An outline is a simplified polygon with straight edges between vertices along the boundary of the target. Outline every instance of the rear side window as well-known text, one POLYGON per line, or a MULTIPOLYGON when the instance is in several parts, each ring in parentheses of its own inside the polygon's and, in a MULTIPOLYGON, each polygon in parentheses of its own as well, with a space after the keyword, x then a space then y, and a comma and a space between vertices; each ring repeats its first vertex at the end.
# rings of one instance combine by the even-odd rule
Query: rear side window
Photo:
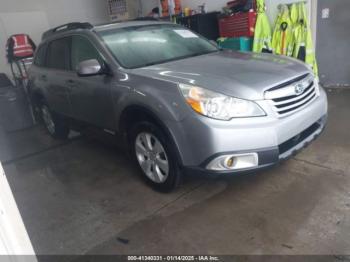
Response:
POLYGON ((46 50, 46 45, 41 45, 38 49, 35 55, 34 64, 37 66, 41 67, 45 66, 46 50))
POLYGON ((76 70, 80 62, 87 60, 94 59, 98 60, 102 65, 103 60, 100 55, 98 51, 88 39, 84 37, 80 36, 73 36, 72 39, 71 61, 73 71, 74 70, 76 70))
POLYGON ((69 52, 70 44, 70 38, 66 37, 67 38, 64 38, 52 41, 49 45, 47 55, 47 66, 50 68, 64 70, 70 70, 69 52))

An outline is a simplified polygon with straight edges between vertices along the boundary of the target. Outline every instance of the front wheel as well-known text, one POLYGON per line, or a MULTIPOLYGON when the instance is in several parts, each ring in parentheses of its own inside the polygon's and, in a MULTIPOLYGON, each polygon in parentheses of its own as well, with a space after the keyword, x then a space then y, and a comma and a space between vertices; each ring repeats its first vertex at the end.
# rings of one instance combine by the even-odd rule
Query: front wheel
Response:
POLYGON ((51 136, 57 139, 66 139, 68 136, 70 131, 68 126, 65 122, 63 118, 59 116, 52 112, 46 104, 42 104, 40 109, 41 117, 47 130, 51 136))
POLYGON ((159 128, 153 124, 147 122, 137 123, 132 130, 131 141, 131 145, 132 153, 136 161, 140 168, 143 175, 147 182, 151 184, 153 188, 159 191, 168 192, 172 190, 179 185, 181 176, 176 156, 169 140, 159 128))

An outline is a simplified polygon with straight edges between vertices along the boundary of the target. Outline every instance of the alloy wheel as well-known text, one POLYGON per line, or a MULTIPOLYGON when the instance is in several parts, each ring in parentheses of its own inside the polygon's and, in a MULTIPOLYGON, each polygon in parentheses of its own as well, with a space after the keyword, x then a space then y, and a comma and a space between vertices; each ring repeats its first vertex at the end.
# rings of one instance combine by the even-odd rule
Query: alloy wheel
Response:
POLYGON ((50 134, 54 134, 55 132, 55 124, 52 118, 52 116, 47 106, 43 105, 41 110, 42 112, 42 117, 44 122, 47 129, 50 133, 50 134))
POLYGON ((160 184, 165 182, 168 177, 169 173, 169 162, 168 157, 164 148, 160 141, 152 134, 145 132, 141 132, 136 138, 135 145, 135 149, 137 160, 146 176, 154 182, 160 184))

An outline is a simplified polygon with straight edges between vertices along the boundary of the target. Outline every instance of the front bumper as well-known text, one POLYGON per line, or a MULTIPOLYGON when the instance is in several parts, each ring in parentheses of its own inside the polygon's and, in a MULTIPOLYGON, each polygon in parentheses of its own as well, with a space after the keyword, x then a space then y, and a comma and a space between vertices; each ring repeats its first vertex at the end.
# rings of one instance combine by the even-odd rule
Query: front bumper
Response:
POLYGON ((219 121, 204 117, 194 113, 189 117, 181 122, 175 123, 168 123, 178 149, 181 163, 186 169, 199 170, 212 173, 241 173, 247 171, 268 167, 288 158, 296 153, 309 144, 321 134, 327 121, 327 116, 328 106, 326 92, 321 88, 319 97, 304 108, 287 117, 278 117, 272 110, 270 105, 265 101, 260 101, 259 104, 267 113, 266 117, 234 119, 230 121, 219 121), (253 168, 236 170, 222 171, 219 172, 207 170, 207 166, 216 156, 231 154, 244 154, 247 153, 258 153, 258 166, 253 168))
POLYGON ((184 169, 199 172, 203 172, 213 174, 232 174, 237 173, 241 174, 259 170, 267 168, 275 165, 282 161, 286 160, 294 156, 308 146, 321 135, 325 128, 327 121, 327 114, 320 119, 312 125, 300 133, 283 143, 278 146, 270 148, 253 150, 246 151, 242 151, 226 152, 225 155, 233 154, 232 155, 251 153, 257 153, 259 161, 258 166, 251 168, 237 170, 217 171, 207 169, 208 164, 214 159, 222 154, 219 153, 209 158, 205 161, 198 167, 187 167, 184 169))

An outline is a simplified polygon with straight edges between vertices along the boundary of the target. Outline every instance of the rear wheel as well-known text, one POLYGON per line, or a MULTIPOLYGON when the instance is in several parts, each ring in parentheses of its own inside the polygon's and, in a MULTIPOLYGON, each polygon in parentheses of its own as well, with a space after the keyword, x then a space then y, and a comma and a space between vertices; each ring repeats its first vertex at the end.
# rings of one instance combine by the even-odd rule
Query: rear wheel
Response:
POLYGON ((45 126, 47 130, 51 136, 57 139, 65 139, 68 137, 69 131, 70 131, 68 126, 65 122, 63 118, 52 112, 46 104, 42 104, 40 108, 41 117, 45 126))
POLYGON ((152 185, 152 187, 159 191, 168 192, 179 186, 181 176, 177 159, 171 144, 162 131, 154 124, 146 122, 142 122, 137 124, 132 128, 130 146, 132 150, 132 153, 144 177, 148 183, 152 185))

